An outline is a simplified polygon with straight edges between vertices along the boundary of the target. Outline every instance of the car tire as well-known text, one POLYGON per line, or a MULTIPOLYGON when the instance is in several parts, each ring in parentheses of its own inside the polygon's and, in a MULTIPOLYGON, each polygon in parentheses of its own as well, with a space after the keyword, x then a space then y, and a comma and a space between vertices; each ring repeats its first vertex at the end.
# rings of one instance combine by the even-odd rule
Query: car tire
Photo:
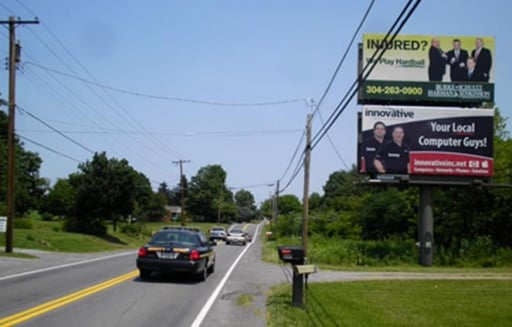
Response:
POLYGON ((246 242, 243 242, 242 245, 245 246, 246 244, 246 242))
POLYGON ((146 279, 150 277, 151 273, 151 271, 150 270, 140 269, 139 271, 140 279, 146 279))
POLYGON ((209 274, 213 274, 215 270, 215 262, 213 262, 211 266, 208 268, 208 272, 209 274))
POLYGON ((206 266, 205 268, 200 271, 197 276, 198 281, 203 282, 207 280, 208 274, 208 270, 206 266))

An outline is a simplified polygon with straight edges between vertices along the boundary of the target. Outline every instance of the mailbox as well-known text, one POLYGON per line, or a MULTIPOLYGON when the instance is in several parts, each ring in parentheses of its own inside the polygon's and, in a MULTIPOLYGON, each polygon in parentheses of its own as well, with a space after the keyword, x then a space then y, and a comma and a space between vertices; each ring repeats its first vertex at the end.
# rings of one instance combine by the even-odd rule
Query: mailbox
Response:
POLYGON ((304 264, 305 259, 305 255, 304 248, 301 246, 279 246, 278 249, 279 258, 283 261, 295 265, 300 265, 304 264))

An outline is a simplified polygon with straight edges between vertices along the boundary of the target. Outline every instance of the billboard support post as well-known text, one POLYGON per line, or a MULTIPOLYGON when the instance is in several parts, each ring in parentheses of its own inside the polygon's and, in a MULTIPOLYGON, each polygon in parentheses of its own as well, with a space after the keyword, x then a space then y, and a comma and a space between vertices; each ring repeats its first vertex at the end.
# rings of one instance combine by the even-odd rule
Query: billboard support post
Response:
POLYGON ((433 262, 433 228, 434 226, 433 221, 432 198, 432 186, 428 185, 422 185, 420 188, 420 200, 418 230, 419 252, 419 265, 427 267, 431 267, 433 262))

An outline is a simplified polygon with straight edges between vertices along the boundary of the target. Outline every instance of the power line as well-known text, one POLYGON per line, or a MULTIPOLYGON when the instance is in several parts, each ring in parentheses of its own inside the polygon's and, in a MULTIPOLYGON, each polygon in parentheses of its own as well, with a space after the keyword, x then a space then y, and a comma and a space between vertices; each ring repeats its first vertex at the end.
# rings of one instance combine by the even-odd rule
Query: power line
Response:
POLYGON ((354 41, 367 18, 374 4, 375 0, 371 0, 369 5, 353 35, 346 49, 335 70, 329 82, 320 99, 317 104, 313 114, 314 116, 318 112, 320 107, 324 100, 327 94, 330 90, 334 81, 350 50, 352 46, 354 41))
POLYGON ((145 93, 126 90, 102 84, 95 81, 88 80, 77 75, 70 74, 51 68, 32 62, 26 62, 26 64, 30 64, 41 69, 83 82, 84 83, 96 86, 108 90, 129 95, 140 97, 163 100, 192 103, 215 106, 238 107, 250 107, 273 106, 300 102, 304 102, 305 98, 286 99, 282 100, 259 102, 222 102, 218 101, 204 100, 180 97, 159 95, 145 93))
MULTIPOLYGON (((339 117, 354 96, 356 94, 360 84, 367 78, 377 63, 384 53, 386 49, 384 47, 381 52, 379 48, 376 50, 361 72, 358 77, 349 89, 343 98, 331 114, 327 122, 323 124, 319 131, 312 139, 311 150, 313 150, 320 141, 327 133, 334 123, 339 117), (370 64, 371 63, 369 70, 365 72, 370 64), (378 55, 377 60, 373 59, 378 55), (355 87, 356 87, 354 91, 350 91, 355 87)), ((393 23, 388 32, 384 38, 384 42, 399 23, 401 23, 389 42, 392 42, 408 20, 419 4, 422 0, 417 0, 409 12, 406 14, 407 10, 412 5, 413 0, 409 0, 393 23), (401 19, 405 14, 405 19, 401 19)), ((304 165, 299 163, 295 171, 287 184, 281 191, 282 192, 292 183, 304 165)), ((304 157, 307 149, 305 149, 302 154, 301 158, 304 157)))
MULTIPOLYGON (((371 0, 371 1, 361 20, 354 33, 346 49, 335 70, 331 78, 313 113, 314 116, 317 112, 318 114, 322 125, 325 124, 323 117, 319 109, 331 87, 349 52, 355 40, 366 20, 374 4, 375 0, 371 0)), ((338 157, 347 170, 349 170, 348 166, 336 147, 329 134, 327 134, 328 141, 338 157)))
MULTIPOLYGON (((337 75, 347 56, 351 48, 354 41, 367 18, 374 4, 375 0, 371 0, 369 5, 353 35, 329 82, 320 99, 315 107, 315 109, 313 112, 313 117, 318 111, 322 124, 326 124, 325 123, 319 109, 331 88, 337 75)), ((292 182, 296 177, 302 168, 304 163, 301 164, 305 155, 305 150, 299 159, 297 166, 289 181, 283 188, 280 192, 283 192, 292 182)), ((285 172, 281 177, 280 180, 282 180, 288 171, 296 155, 300 145, 305 136, 305 130, 290 162, 285 172)), ((347 165, 339 153, 331 139, 329 135, 327 135, 333 148, 341 161, 347 168, 347 165)))
MULTIPOLYGON (((367 63, 338 105, 330 116, 327 122, 322 126, 317 134, 313 138, 312 145, 312 149, 314 149, 339 117, 348 105, 357 92, 360 86, 368 77, 371 72, 385 52, 387 48, 383 47, 382 49, 376 49, 371 59, 367 63), (366 71, 369 66, 370 68, 366 71)), ((407 11, 413 0, 409 0, 405 7, 395 21, 383 40, 385 42, 392 42, 398 34, 415 10, 421 1, 422 0, 417 0, 408 13, 407 11), (388 36, 390 35, 397 24, 399 24, 398 29, 393 34, 390 40, 387 41, 388 36), (399 23, 403 15, 406 17, 399 23)))
MULTIPOLYGON (((108 101, 99 94, 88 84, 86 84, 87 88, 106 105, 116 113, 122 119, 129 124, 144 131, 146 131, 144 127, 118 102, 111 96, 111 94, 103 90, 105 93, 124 113, 130 120, 127 119, 116 110, 114 108, 108 101)), ((93 79, 95 83, 98 83, 94 77, 80 62, 71 52, 49 28, 46 24, 42 23, 42 25, 45 29, 80 67, 93 79)), ((77 73, 39 36, 33 31, 29 29, 36 38, 62 63, 66 66, 68 70, 77 76, 77 73)), ((161 156, 162 152, 160 148, 166 148, 168 152, 181 156, 182 155, 172 149, 166 144, 155 138, 155 137, 151 135, 150 141, 159 148, 158 152, 161 156)), ((22 3, 18 1, 21 6, 31 14, 35 15, 35 13, 22 3)), ((116 124, 110 123, 114 126, 116 124)))
POLYGON ((44 121, 35 115, 29 112, 18 105, 17 106, 18 110, 22 113, 26 114, 49 128, 73 143, 78 146, 92 154, 96 153, 95 152, 84 145, 66 135, 44 121))
POLYGON ((304 129, 303 132, 299 141, 293 153, 292 157, 287 166, 280 179, 278 180, 283 180, 286 175, 288 172, 294 160, 297 155, 303 140, 304 140, 305 134, 306 133, 304 129))
POLYGON ((81 161, 56 150, 37 142, 28 138, 17 133, 16 135, 20 138, 28 142, 32 143, 49 151, 68 159, 74 161, 78 163, 81 163, 81 161))
MULTIPOLYGON (((176 132, 152 132, 146 134, 181 137, 231 137, 249 137, 262 135, 266 136, 280 134, 294 134, 303 130, 293 129, 288 130, 264 130, 256 131, 258 130, 240 131, 217 131, 183 132, 180 133, 176 132)), ((103 135, 134 134, 141 134, 145 132, 131 130, 115 129, 107 130, 106 128, 101 130, 61 130, 63 133, 72 134, 103 135)), ((49 131, 23 129, 27 131, 43 133, 49 131)), ((89 126, 81 126, 84 127, 91 127, 89 126)), ((66 121, 64 124, 68 124, 66 121)))

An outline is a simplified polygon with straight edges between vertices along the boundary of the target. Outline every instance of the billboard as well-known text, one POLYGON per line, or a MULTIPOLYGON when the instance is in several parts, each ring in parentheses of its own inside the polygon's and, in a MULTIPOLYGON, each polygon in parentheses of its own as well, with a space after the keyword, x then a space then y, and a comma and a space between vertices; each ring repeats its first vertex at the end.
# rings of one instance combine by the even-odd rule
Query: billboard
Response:
POLYGON ((398 174, 441 176, 456 176, 489 177, 493 176, 493 141, 494 109, 471 109, 444 107, 364 106, 361 115, 360 131, 358 149, 358 169, 360 173, 372 175, 398 174))
POLYGON ((485 102, 494 102, 494 91, 495 69, 494 61, 495 49, 495 41, 494 37, 459 36, 398 35, 393 42, 382 42, 386 34, 364 34, 362 46, 362 66, 375 61, 375 56, 372 62, 372 57, 377 49, 386 49, 383 55, 377 62, 369 77, 362 83, 359 103, 364 104, 393 104, 391 103, 422 105, 442 104, 460 106, 470 105, 485 102))

